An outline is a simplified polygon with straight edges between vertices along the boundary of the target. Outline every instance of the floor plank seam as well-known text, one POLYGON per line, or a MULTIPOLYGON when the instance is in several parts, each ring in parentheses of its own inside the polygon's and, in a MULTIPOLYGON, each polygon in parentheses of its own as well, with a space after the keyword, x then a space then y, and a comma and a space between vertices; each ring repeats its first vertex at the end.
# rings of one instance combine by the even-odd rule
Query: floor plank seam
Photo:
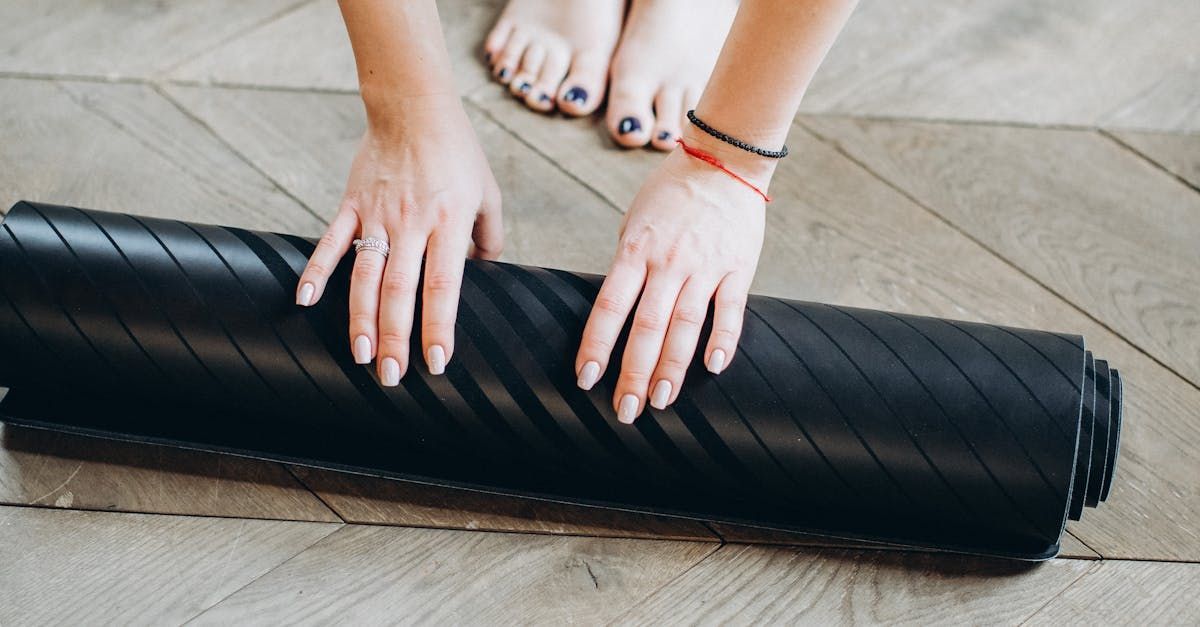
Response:
POLYGON ((336 509, 310 486, 300 476, 295 473, 291 467, 287 464, 280 463, 279 465, 315 498, 326 507, 326 509, 336 517, 343 523, 349 522, 336 509))
MULTIPOLYGON (((139 82, 146 83, 169 84, 174 86, 239 90, 273 93, 284 93, 330 95, 359 95, 359 89, 312 86, 303 87, 284 85, 267 85, 216 80, 212 81, 165 77, 160 80, 140 80, 139 82)), ((465 101, 466 96, 462 96, 465 101)))
POLYGON ((623 612, 619 616, 605 625, 611 626, 624 624, 623 619, 635 610, 647 602, 660 591, 666 588, 709 559, 728 546, 733 546, 722 543, 689 566, 651 590, 631 605, 623 612))
POLYGON ((199 125, 223 147, 227 149, 241 161, 275 188, 294 202, 301 208, 315 218, 321 223, 327 225, 329 220, 321 215, 278 181, 272 177, 222 136, 210 125, 170 95, 160 84, 152 83, 150 87, 190 120, 199 125))
POLYGON ((1114 133, 1104 128, 1097 128, 1096 132, 1119 146, 1143 160, 1150 165, 1164 173, 1195 192, 1200 193, 1200 186, 1195 184, 1164 166, 1152 157, 1126 142, 1114 133))
POLYGON ((309 4, 312 4, 320 0, 298 0, 297 2, 271 14, 230 34, 211 45, 171 65, 156 72, 156 76, 166 76, 183 66, 236 40, 252 33, 292 13, 309 4))
POLYGON ((489 111, 475 102, 468 95, 463 97, 463 102, 498 126, 502 130, 543 159, 560 172, 590 192, 620 215, 624 215, 623 211, 602 193, 585 180, 581 179, 573 173, 564 168, 554 159, 540 150, 537 146, 529 142, 518 133, 506 125, 489 111))
POLYGON ((899 194, 927 212, 937 220, 969 240, 1013 270, 1042 288, 1085 317, 1120 339, 1141 354, 1194 389, 1200 392, 1200 385, 1184 375, 1102 320, 1097 317, 1038 278, 1017 265, 981 240, 963 229, 908 191, 877 172, 867 164, 844 149, 839 142, 820 133, 802 120, 797 120, 802 128, 899 194))
POLYGON ((254 577, 244 584, 206 607, 180 624, 185 625, 192 623, 205 614, 276 570, 284 566, 302 554, 351 525, 341 524, 336 528, 311 543, 298 549, 296 552, 274 566, 254 577))
POLYGON ((1098 560, 1087 568, 1086 568, 1068 584, 1061 589, 1058 593, 1053 595, 1035 610, 1024 618, 1018 625, 1022 626, 1026 624, 1052 603, 1064 594, 1090 573, 1100 567, 1102 560, 1098 560))
POLYGON ((307 518, 284 518, 275 516, 229 515, 205 513, 133 510, 114 508, 84 507, 77 506, 67 507, 62 507, 51 504, 42 504, 6 502, 0 504, 0 510, 7 508, 36 509, 63 512, 87 512, 119 515, 142 516, 158 516, 231 520, 253 520, 275 522, 288 522, 322 524, 348 524, 338 516, 341 522, 332 520, 315 520, 307 518))

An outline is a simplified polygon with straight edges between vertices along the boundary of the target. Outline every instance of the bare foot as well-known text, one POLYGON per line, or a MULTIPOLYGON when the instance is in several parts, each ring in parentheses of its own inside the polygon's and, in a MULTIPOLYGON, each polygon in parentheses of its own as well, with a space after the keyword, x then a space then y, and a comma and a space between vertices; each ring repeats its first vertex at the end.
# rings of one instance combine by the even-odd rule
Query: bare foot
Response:
POLYGON ((510 0, 486 40, 484 46, 485 57, 492 67, 493 76, 532 109, 544 112, 557 108, 570 115, 582 116, 593 113, 603 100, 611 56, 619 36, 625 9, 625 0, 510 0))
POLYGON ((627 147, 639 147, 649 144, 660 150, 672 150, 680 134, 686 111, 695 107, 712 71, 737 10, 735 0, 633 0, 612 65, 607 121, 610 132, 617 143, 627 147))

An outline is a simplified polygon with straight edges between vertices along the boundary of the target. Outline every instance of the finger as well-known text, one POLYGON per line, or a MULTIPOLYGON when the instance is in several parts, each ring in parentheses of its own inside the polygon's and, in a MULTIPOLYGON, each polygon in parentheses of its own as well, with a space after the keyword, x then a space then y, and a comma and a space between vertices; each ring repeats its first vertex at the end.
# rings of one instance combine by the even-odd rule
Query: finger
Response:
POLYGON ((742 327, 746 302, 750 280, 735 273, 726 276, 718 287, 715 298, 712 330, 706 350, 705 364, 708 370, 715 374, 719 374, 727 368, 735 354, 742 327))
POLYGON ((389 257, 380 290, 379 321, 379 380, 386 386, 397 385, 408 369, 410 357, 410 341, 414 319, 415 297, 420 274, 421 259, 426 243, 426 235, 418 232, 397 232, 393 235, 395 242, 392 253, 389 257))
POLYGON ((492 260, 498 259, 502 253, 504 242, 504 232, 499 192, 497 190, 490 198, 486 198, 476 218, 472 234, 473 245, 469 253, 471 257, 492 260))
POLYGON ((659 360, 672 312, 676 304, 684 279, 665 273, 651 274, 647 281, 632 322, 622 361, 613 401, 620 422, 630 424, 643 411, 649 387, 650 378, 659 360))
POLYGON ((643 285, 646 273, 645 264, 640 261, 618 260, 613 265, 594 302, 586 324, 575 364, 579 387, 590 391, 607 367, 611 352, 643 285))
POLYGON ((673 310, 663 347, 652 380, 650 404, 657 409, 663 409, 677 398, 685 377, 686 372, 694 357, 702 327, 707 314, 709 303, 717 286, 716 281, 693 276, 685 283, 673 310))
POLYGON ((454 343, 454 330, 457 313, 464 264, 467 248, 466 238, 446 228, 434 233, 430 239, 426 257, 422 299, 422 328, 421 335, 423 350, 430 373, 436 375, 443 374, 447 363, 453 355, 454 343))
POLYGON ((359 226, 357 213, 343 206, 318 243, 307 263, 298 283, 296 301, 299 306, 310 306, 316 304, 322 295, 329 278, 348 249, 359 226))
MULTIPOLYGON (((377 345, 377 320, 380 288, 386 259, 384 255, 376 251, 364 249, 356 254, 351 279, 349 306, 349 328, 352 353, 357 364, 368 364, 375 355, 374 349, 377 345)), ((387 241, 387 235, 382 225, 363 225, 362 238, 374 238, 387 241)))

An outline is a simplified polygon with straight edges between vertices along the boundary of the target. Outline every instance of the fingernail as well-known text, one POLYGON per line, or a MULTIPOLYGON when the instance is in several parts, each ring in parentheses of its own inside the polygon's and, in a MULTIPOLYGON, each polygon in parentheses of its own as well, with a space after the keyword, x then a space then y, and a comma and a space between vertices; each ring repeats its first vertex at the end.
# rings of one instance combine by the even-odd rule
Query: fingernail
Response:
POLYGON ((531 89, 532 85, 528 82, 522 82, 518 87, 518 93, 524 94, 528 93, 531 89))
POLYGON ((434 345, 429 348, 427 352, 427 362, 430 373, 434 375, 440 375, 444 373, 446 364, 446 359, 445 352, 442 346, 438 345, 434 345))
POLYGON ((510 71, 508 68, 502 68, 499 73, 498 76, 500 79, 504 79, 508 78, 510 71))
POLYGON ((626 117, 619 122, 618 131, 622 135, 641 130, 642 127, 640 122, 637 118, 631 117, 626 117))
POLYGON ((580 87, 573 87, 564 94, 564 101, 582 104, 586 102, 588 95, 587 91, 580 87))
POLYGON ((658 139, 661 141, 665 141, 671 138, 671 133, 668 131, 661 131, 658 135, 658 139))
POLYGON ((599 378, 600 369, 598 363, 594 361, 588 361, 582 368, 578 378, 577 385, 584 390, 591 390, 599 378))
POLYGON ((399 384, 400 376, 400 369, 398 361, 393 358, 389 357, 382 360, 381 369, 381 381, 384 386, 392 387, 399 384))
POLYGON ((371 341, 366 335, 359 335, 353 340, 352 352, 356 363, 361 364, 368 364, 371 360, 371 341))
POLYGON ((297 304, 305 307, 310 306, 315 292, 315 286, 311 283, 306 282, 301 287, 297 300, 297 304))
POLYGON ((632 424, 637 416, 638 398, 631 394, 626 394, 620 401, 618 413, 618 419, 621 423, 628 424, 632 424))
POLYGON ((721 349, 715 349, 711 354, 706 365, 709 371, 714 374, 719 374, 724 368, 726 361, 726 353, 721 349))
POLYGON ((651 405, 655 408, 661 410, 665 408, 669 400, 672 389, 672 385, 670 381, 664 379, 659 381, 654 388, 651 400, 651 405))

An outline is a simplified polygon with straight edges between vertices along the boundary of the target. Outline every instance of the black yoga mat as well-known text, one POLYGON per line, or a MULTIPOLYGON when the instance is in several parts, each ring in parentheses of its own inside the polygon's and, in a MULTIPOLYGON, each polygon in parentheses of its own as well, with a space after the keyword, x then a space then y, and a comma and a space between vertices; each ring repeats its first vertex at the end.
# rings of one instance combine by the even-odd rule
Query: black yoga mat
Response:
POLYGON ((1066 519, 1105 499, 1114 474, 1121 421, 1121 377, 1072 335, 751 296, 738 355, 720 377, 708 374, 697 359, 674 407, 646 411, 633 426, 619 425, 610 406, 616 367, 589 393, 576 388, 573 364, 579 337, 602 277, 500 263, 468 261, 459 312, 455 355, 443 377, 414 366, 396 389, 379 386, 372 367, 354 365, 347 341, 348 257, 317 307, 294 306, 295 284, 314 243, 299 237, 22 202, 11 208, 0 234, 0 385, 12 388, 0 406, 6 422, 100 436, 175 445, 523 496, 952 551, 1030 559, 1055 556, 1066 519))

